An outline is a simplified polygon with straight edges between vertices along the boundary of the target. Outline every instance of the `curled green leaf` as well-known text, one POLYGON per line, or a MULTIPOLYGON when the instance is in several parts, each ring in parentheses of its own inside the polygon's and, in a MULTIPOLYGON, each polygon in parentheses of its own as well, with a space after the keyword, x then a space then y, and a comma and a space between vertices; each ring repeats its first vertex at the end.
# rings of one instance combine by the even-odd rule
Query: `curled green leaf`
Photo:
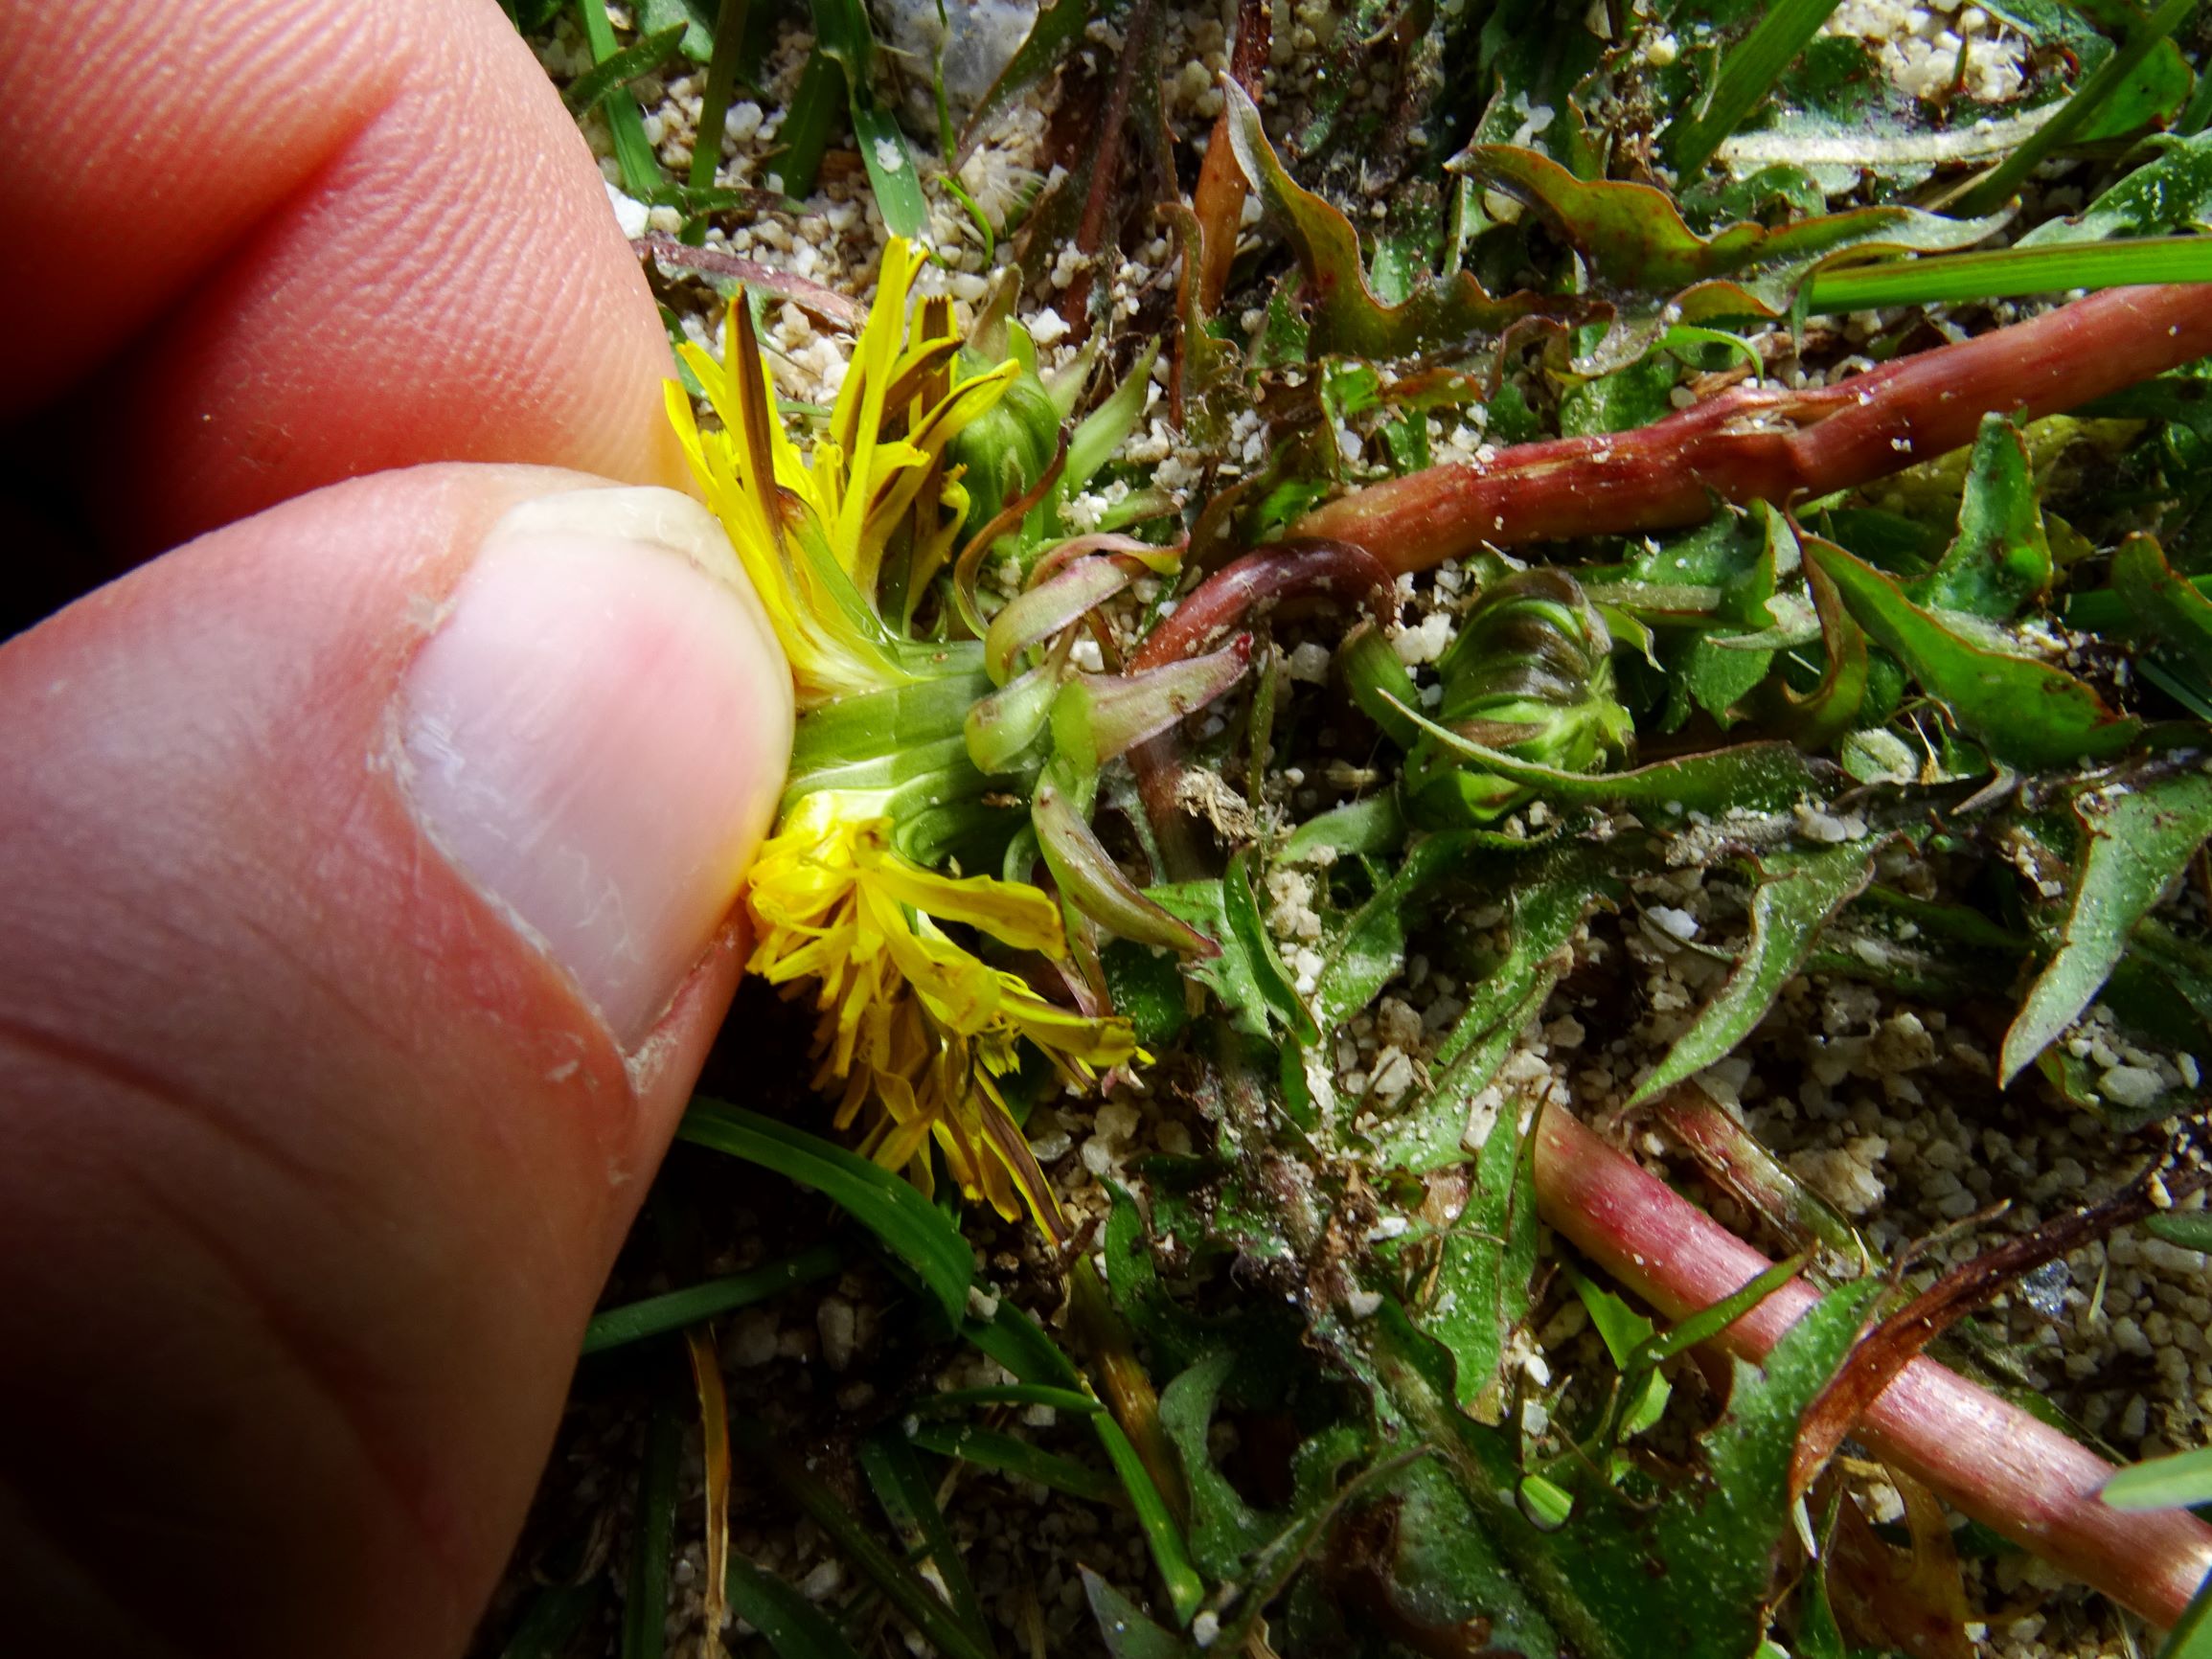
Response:
POLYGON ((1761 861, 1761 880, 1752 899, 1750 935, 1742 957, 1727 981, 1636 1089, 1628 1104, 1637 1105, 1727 1056, 1763 1018, 1785 984, 1812 952, 1825 924, 1871 881, 1879 843, 1869 840, 1797 854, 1770 856, 1761 861))
POLYGON ((1065 898, 1075 907, 1123 938, 1203 959, 1219 956, 1220 946, 1152 901, 1122 872, 1060 786, 1049 779, 1039 783, 1033 802, 1032 818, 1041 851, 1065 898))
POLYGON ((1832 544, 1808 537, 1803 550, 1808 566, 1832 580, 1854 618, 1873 639, 1896 655, 1928 693, 1945 705, 1959 728, 2005 763, 2028 769, 2064 766, 2119 753, 2132 744, 2141 732, 2141 720, 2112 713, 2088 684, 2041 660, 2016 655, 1966 634, 1911 602, 1895 580, 1832 544))
POLYGON ((2073 804, 2083 830, 2083 853, 2058 951, 2035 982, 2004 1040, 1999 1079, 2008 1084, 2082 1013, 2119 963, 2132 932, 2192 853, 2212 834, 2212 776, 2194 768, 2145 781, 2082 792, 2073 804))
POLYGON ((1707 239, 1694 233, 1664 191, 1626 181, 1585 181, 1533 150, 1501 145, 1477 145, 1452 159, 1449 167, 1533 208, 1582 252, 1591 268, 1596 293, 1618 306, 1614 333, 1576 371, 1600 374, 1633 359, 1669 325, 1719 316, 1779 316, 1787 314, 1800 287, 1820 266, 1846 254, 1959 249, 1978 242, 2002 226, 2005 216, 1961 221, 1905 207, 1877 206, 1769 227, 1753 222, 1734 223, 1707 239))
POLYGON ((1309 350, 1315 357, 1338 352, 1379 358, 1402 356, 1498 333, 1515 321, 1534 315, 1579 321, 1593 311, 1587 301, 1524 293, 1503 300, 1492 296, 1465 270, 1438 280, 1421 276, 1402 301, 1388 305, 1374 292, 1361 264, 1357 233, 1339 210, 1291 178, 1267 138, 1257 105, 1233 80, 1225 84, 1231 140, 1239 164, 1270 220, 1281 227, 1297 260, 1311 315, 1309 350))
POLYGON ((1226 693, 1243 675, 1252 655, 1252 636, 1243 633, 1218 651, 1127 674, 1085 676, 1069 684, 1060 695, 1083 700, 1093 762, 1103 764, 1171 726, 1226 693))
POLYGON ((1060 632, 1129 585, 1134 575, 1124 561, 1103 557, 1078 558, 1008 602, 992 620, 985 636, 985 663, 992 678, 1003 685, 1021 650, 1060 632))

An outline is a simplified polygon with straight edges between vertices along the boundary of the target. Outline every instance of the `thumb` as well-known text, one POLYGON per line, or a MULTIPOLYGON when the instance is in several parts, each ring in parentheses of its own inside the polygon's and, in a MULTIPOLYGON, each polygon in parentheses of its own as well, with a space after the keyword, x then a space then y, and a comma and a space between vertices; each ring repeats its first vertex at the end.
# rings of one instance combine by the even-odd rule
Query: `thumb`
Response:
POLYGON ((741 950, 728 922, 742 871, 773 809, 791 739, 790 686, 774 640, 714 520, 686 497, 535 468, 436 466, 319 490, 202 538, 88 597, 0 653, 0 1625, 38 1651, 420 1653, 458 1652, 518 1526, 555 1425, 584 1319, 736 982, 741 950))

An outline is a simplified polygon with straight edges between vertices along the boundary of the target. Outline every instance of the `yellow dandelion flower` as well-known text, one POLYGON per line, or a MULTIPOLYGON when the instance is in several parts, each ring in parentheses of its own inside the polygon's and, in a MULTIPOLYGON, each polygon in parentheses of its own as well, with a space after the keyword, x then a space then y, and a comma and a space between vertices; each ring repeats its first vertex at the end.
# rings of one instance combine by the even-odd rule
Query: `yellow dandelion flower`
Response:
POLYGON ((691 347, 683 353, 723 423, 720 432, 700 431, 680 387, 669 386, 670 415, 700 483, 764 601, 791 662, 802 714, 799 770, 775 831, 754 863, 748 899, 757 942, 749 967, 794 995, 814 988, 818 1088, 836 1097, 839 1128, 868 1115, 862 1149, 928 1188, 932 1144, 962 1191, 1015 1219, 1025 1206, 1056 1242, 1067 1236, 1051 1191, 1008 1106, 1000 1082, 1020 1067, 1025 1043, 1079 1088, 1139 1053, 1127 1021, 1088 1016, 1050 1001, 1019 975, 981 958, 948 928, 984 936, 1009 951, 1063 961, 1067 949, 1058 904, 1035 886, 987 876, 946 876, 901 853, 895 843, 908 812, 923 818, 942 806, 932 780, 967 766, 958 719, 970 699, 991 690, 978 646, 915 642, 878 607, 887 557, 896 547, 909 595, 944 567, 966 514, 967 496, 943 452, 959 430, 994 407, 1018 370, 1012 362, 958 379, 949 306, 927 301, 910 336, 905 314, 915 252, 895 239, 825 434, 803 455, 777 420, 767 372, 742 303, 731 306, 723 365, 691 347), (932 750, 878 705, 922 687, 930 719, 951 711, 943 774, 932 750))
POLYGON ((701 432, 680 385, 666 388, 670 417, 696 473, 767 608, 791 663, 802 711, 843 696, 930 677, 913 662, 917 653, 878 612, 875 598, 887 546, 901 527, 917 517, 924 522, 907 585, 917 591, 941 563, 966 513, 968 494, 943 466, 944 449, 963 428, 994 408, 1019 371, 1012 361, 956 382, 950 373, 960 343, 946 302, 925 303, 911 340, 904 313, 917 257, 910 243, 894 238, 885 251, 874 302, 834 403, 826 436, 804 459, 776 416, 769 374, 744 304, 729 307, 722 365, 694 345, 680 349, 722 423, 721 432, 701 432))
POLYGON ((1065 953, 1059 910, 1043 893, 1029 885, 978 876, 956 878, 919 868, 890 849, 888 821, 866 815, 871 803, 826 791, 804 796, 764 848, 753 870, 751 908, 760 939, 750 967, 775 984, 816 981, 818 1087, 840 1094, 837 1126, 849 1126, 868 1101, 882 1108, 866 1145, 878 1161, 929 1180, 924 1146, 933 1137, 957 1183, 1012 1218, 1024 1203, 1055 1239, 1063 1233, 1053 1198, 994 1081, 1019 1065, 1018 1043, 1030 1041, 1079 1087, 1138 1052, 1126 1022, 1087 1017, 1048 1001, 1017 975, 982 961, 946 933, 943 922, 970 927, 1012 948, 1057 958, 1065 953))

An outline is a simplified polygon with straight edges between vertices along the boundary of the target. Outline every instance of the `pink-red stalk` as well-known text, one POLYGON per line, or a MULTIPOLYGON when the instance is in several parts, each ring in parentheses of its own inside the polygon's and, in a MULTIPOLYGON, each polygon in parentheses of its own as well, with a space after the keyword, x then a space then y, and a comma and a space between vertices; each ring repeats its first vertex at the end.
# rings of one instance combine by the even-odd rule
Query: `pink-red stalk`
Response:
MULTIPOLYGON (((1930 1488, 1956 1509, 2005 1535, 2162 1627, 2176 1623, 2212 1565, 2212 1529, 2184 1511, 2128 1512, 2107 1507, 2097 1494, 2113 1467, 2063 1434, 1927 1358, 1917 1358, 1869 1406, 1855 1433, 1875 1454, 1930 1488)), ((1543 1112, 1537 1132, 1534 1179, 1543 1219, 1669 1318, 1679 1318, 1722 1301, 1769 1265, 1764 1257, 1562 1110, 1543 1112)), ((1752 1360, 1762 1358, 1816 1300, 1813 1290, 1795 1282, 1770 1296, 1715 1339, 1726 1352, 1752 1360)))
POLYGON ((1970 443, 1987 412, 2022 413, 2031 419, 2066 411, 2212 352, 2212 284, 2108 289, 2016 325, 1899 360, 1826 387, 1804 390, 1739 387, 1644 428, 1509 446, 1486 461, 1445 464, 1350 492, 1293 524, 1293 534, 1339 538, 1367 548, 1397 573, 1417 570, 1491 546, 1682 527, 1708 518, 1718 500, 1785 502, 1856 487, 1970 443))

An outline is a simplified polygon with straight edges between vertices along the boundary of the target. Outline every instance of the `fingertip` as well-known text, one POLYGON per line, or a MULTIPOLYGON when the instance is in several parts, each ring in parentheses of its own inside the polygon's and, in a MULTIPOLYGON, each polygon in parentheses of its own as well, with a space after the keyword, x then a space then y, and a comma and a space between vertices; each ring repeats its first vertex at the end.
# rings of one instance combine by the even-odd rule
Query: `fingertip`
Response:
POLYGON ((627 1053, 644 1042, 728 915, 781 790, 794 720, 788 669, 717 522, 689 497, 645 489, 574 491, 537 497, 512 510, 486 536, 439 629, 421 648, 402 685, 400 724, 407 797, 425 831, 519 928, 572 974, 627 1053))
POLYGON ((121 546, 140 557, 331 482, 436 461, 513 462, 567 467, 624 482, 687 488, 680 458, 660 413, 660 385, 673 366, 652 294, 610 211, 597 163, 540 66, 492 0, 397 0, 364 9, 340 0, 193 0, 148 17, 126 0, 97 0, 86 8, 14 7, 0 23, 0 136, 11 141, 0 196, 25 253, 0 280, 13 410, 114 359, 72 408, 77 466, 99 522, 121 546), (116 491, 109 433, 129 432, 132 489, 116 491), (120 121, 108 100, 117 86, 147 95, 120 121))

